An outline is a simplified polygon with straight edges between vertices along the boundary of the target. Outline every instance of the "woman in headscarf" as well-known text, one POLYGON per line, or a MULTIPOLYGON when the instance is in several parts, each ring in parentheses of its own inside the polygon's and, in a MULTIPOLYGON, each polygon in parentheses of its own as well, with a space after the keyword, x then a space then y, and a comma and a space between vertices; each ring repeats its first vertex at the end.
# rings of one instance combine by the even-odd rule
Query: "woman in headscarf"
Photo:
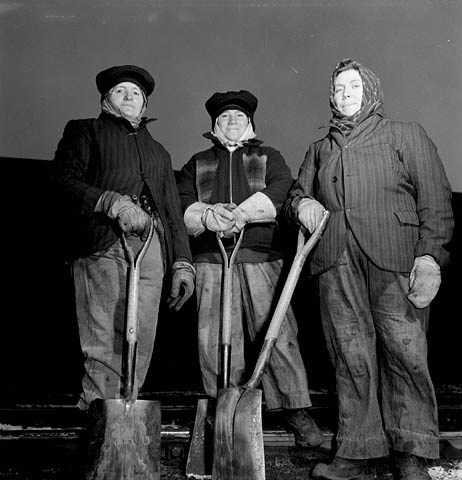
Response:
POLYGON ((420 124, 390 121, 384 114, 382 91, 379 80, 373 72, 356 61, 348 59, 339 63, 332 74, 330 85, 330 101, 332 116, 328 135, 310 146, 285 206, 286 215, 295 223, 314 231, 325 208, 332 212, 325 233, 314 250, 309 266, 311 274, 319 275, 321 317, 331 360, 335 368, 339 415, 335 457, 331 464, 318 464, 313 473, 315 478, 332 479, 375 479, 372 459, 390 455, 396 479, 406 480, 431 479, 425 467, 427 459, 436 459, 439 454, 437 409, 434 390, 428 369, 426 334, 429 316, 429 304, 437 293, 440 282, 440 268, 447 264, 449 255, 446 247, 452 237, 453 221, 450 186, 436 148, 420 124))
MULTIPOLYGON (((280 152, 256 139, 254 117, 258 100, 251 92, 242 91, 216 92, 204 103, 212 122, 212 131, 203 135, 213 143, 211 148, 196 154, 183 166, 177 181, 187 230, 190 235, 194 262, 197 271, 196 286, 199 324, 198 328, 200 365, 205 392, 212 397, 216 397, 220 365, 220 305, 222 282, 223 262, 216 236, 220 232, 229 255, 241 231, 245 228, 232 275, 232 330, 231 349, 232 353, 230 386, 242 385, 248 379, 249 369, 245 360, 249 345, 255 346, 270 322, 281 284, 283 267, 283 243, 275 220, 293 181, 288 167, 280 152), (246 346, 245 339, 251 339, 246 346)), ((270 410, 282 410, 289 429, 293 431, 297 445, 304 447, 316 447, 322 443, 322 435, 307 409, 311 406, 305 369, 297 341, 297 324, 292 309, 289 307, 262 381, 266 407, 270 410)))
POLYGON ((66 126, 56 152, 53 165, 55 180, 62 188, 69 207, 75 250, 68 254, 72 262, 77 314, 81 346, 85 361, 82 395, 78 406, 86 410, 91 401, 97 398, 123 398, 122 363, 128 261, 121 240, 121 231, 126 235, 128 246, 136 256, 147 238, 150 225, 154 221, 154 232, 140 268, 138 319, 138 338, 135 389, 143 385, 152 355, 160 300, 164 282, 171 278, 171 306, 178 310, 192 294, 194 287, 194 269, 169 153, 151 135, 147 128, 149 120, 144 117, 148 96, 154 91, 154 79, 145 69, 132 65, 121 65, 102 70, 96 77, 96 84, 101 97, 101 113, 98 118, 71 120, 66 126))

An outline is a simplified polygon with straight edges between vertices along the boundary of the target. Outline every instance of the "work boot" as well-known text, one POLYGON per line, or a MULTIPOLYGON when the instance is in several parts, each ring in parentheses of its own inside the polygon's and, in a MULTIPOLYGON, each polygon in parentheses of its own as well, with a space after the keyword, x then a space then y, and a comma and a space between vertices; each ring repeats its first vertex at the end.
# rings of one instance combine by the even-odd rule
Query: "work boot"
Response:
POLYGON ((425 458, 403 452, 394 451, 391 456, 392 460, 392 468, 395 480, 431 480, 431 477, 427 469, 427 462, 425 458))
POLYGON ((323 441, 323 437, 321 432, 312 418, 305 409, 287 409, 283 412, 288 429, 294 434, 296 446, 303 448, 311 448, 320 446, 323 441))
POLYGON ((328 480, 373 480, 377 478, 375 468, 371 467, 368 460, 359 460, 347 459, 339 457, 335 457, 332 463, 326 464, 320 463, 316 465, 312 472, 312 477, 314 478, 328 480))

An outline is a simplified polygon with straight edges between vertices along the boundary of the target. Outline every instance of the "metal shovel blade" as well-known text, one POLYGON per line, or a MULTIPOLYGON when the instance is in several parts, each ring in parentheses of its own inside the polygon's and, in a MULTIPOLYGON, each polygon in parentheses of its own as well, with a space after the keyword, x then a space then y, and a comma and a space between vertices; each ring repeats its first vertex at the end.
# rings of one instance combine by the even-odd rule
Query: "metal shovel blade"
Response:
POLYGON ((221 390, 218 396, 215 429, 215 444, 212 480, 265 480, 265 468, 261 409, 262 391, 255 389, 246 389, 242 387, 235 387, 221 390))
POLYGON ((211 410, 214 410, 215 403, 207 399, 199 399, 197 403, 196 416, 191 438, 186 466, 186 476, 191 479, 198 480, 210 479, 212 470, 213 438, 213 428, 211 423, 209 423, 208 418, 211 414, 211 410))
POLYGON ((255 389, 246 391, 243 387, 222 389, 218 394, 214 435, 215 437, 212 477, 213 480, 232 480, 265 479, 264 468, 263 439, 261 421, 261 392, 255 389))
POLYGON ((244 479, 265 480, 265 463, 262 420, 262 391, 251 387, 251 389, 244 389, 238 402, 234 417, 234 429, 233 436, 234 440, 233 451, 233 474, 235 479, 244 479))
POLYGON ((156 401, 136 400, 128 404, 125 399, 113 399, 107 400, 97 399, 92 402, 89 412, 89 439, 88 457, 86 465, 86 480, 160 480, 160 443, 161 409, 160 402, 156 401))

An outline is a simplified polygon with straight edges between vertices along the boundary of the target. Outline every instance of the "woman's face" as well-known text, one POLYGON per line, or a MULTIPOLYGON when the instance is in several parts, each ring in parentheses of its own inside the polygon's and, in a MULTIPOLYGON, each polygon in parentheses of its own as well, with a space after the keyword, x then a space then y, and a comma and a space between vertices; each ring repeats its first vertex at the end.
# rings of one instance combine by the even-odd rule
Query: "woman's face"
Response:
POLYGON ((339 111, 346 116, 351 116, 360 110, 362 104, 363 88, 363 83, 359 73, 356 69, 352 69, 341 72, 334 80, 334 101, 339 111))
POLYGON ((217 119, 217 123, 220 128, 227 139, 231 141, 236 141, 240 139, 247 127, 249 122, 249 119, 246 114, 239 110, 232 109, 230 110, 226 110, 219 115, 217 119))
POLYGON ((122 82, 113 87, 110 92, 110 100, 120 111, 125 117, 136 119, 138 118, 144 105, 144 97, 142 91, 137 85, 130 82, 122 82))

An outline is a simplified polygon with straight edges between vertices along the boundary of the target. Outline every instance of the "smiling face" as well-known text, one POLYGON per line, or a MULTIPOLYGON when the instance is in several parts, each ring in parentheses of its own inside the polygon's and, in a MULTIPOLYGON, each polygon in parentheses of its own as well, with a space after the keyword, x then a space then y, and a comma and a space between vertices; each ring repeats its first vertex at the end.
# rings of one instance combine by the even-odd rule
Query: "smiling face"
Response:
POLYGON ((116 108, 120 110, 121 114, 126 117, 135 119, 139 117, 144 105, 144 96, 140 88, 136 84, 129 82, 122 82, 113 87, 110 92, 110 101, 116 108))
POLYGON ((227 139, 231 141, 236 141, 240 139, 245 131, 249 123, 249 119, 246 114, 239 110, 232 109, 230 110, 226 110, 220 114, 217 118, 217 123, 220 128, 227 139))
POLYGON ((334 79, 334 101, 339 111, 346 116, 351 116, 360 110, 362 104, 363 90, 363 82, 359 72, 355 69, 351 69, 342 72, 334 79))

